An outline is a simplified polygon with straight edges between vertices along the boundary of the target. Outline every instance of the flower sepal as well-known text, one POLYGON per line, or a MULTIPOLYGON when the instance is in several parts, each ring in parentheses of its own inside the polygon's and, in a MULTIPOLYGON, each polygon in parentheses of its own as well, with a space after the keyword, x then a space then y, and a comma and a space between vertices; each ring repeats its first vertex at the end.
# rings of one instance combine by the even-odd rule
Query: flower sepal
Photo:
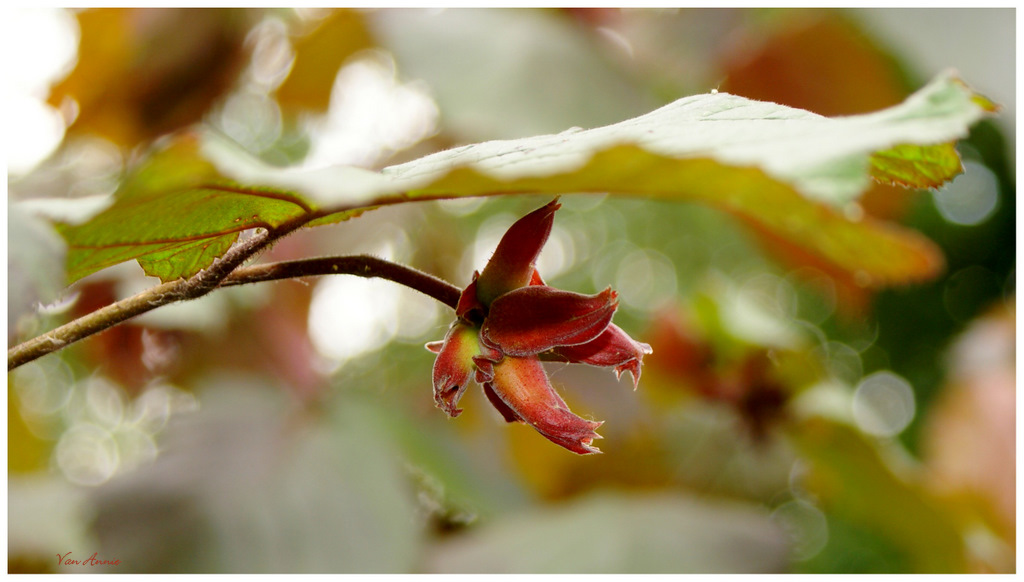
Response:
POLYGON ((595 295, 585 295, 541 285, 518 288, 499 297, 493 302, 481 332, 482 342, 496 348, 506 355, 525 356, 537 354, 556 347, 587 343, 598 337, 609 324, 618 305, 616 293, 609 288, 595 295))
POLYGON ((426 347, 438 354, 433 366, 433 378, 434 398, 436 405, 453 418, 458 416, 462 411, 457 405, 475 371, 472 359, 481 353, 478 337, 478 332, 475 328, 457 320, 450 328, 443 342, 430 342, 426 347))
POLYGON ((564 401, 552 387, 539 359, 535 357, 521 358, 507 358, 493 367, 494 379, 486 386, 491 392, 487 395, 493 404, 495 397, 503 406, 497 407, 508 422, 517 420, 528 424, 546 438, 577 454, 593 454, 601 451, 592 445, 594 439, 602 438, 595 431, 603 423, 584 419, 572 413, 564 401))
POLYGON ((556 347, 541 355, 542 360, 585 364, 602 367, 613 367, 617 378, 624 372, 630 372, 634 382, 634 390, 638 387, 643 356, 652 353, 651 345, 633 339, 615 324, 609 324, 599 336, 586 343, 575 345, 556 347))

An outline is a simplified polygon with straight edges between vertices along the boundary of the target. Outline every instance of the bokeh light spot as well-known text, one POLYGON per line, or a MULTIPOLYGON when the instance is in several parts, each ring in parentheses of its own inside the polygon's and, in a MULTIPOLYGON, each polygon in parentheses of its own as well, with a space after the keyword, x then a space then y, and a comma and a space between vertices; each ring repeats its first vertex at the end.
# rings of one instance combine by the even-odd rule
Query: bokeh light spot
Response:
POLYGON ((825 515, 816 506, 801 500, 791 500, 777 507, 771 514, 771 518, 785 533, 790 540, 791 555, 796 560, 800 561, 809 559, 820 552, 825 546, 828 540, 828 525, 825 515))
POLYGON ((855 422, 864 432, 881 437, 892 437, 903 431, 915 415, 915 399, 911 385, 903 378, 889 371, 880 371, 865 377, 856 388, 853 398, 853 414, 855 422))
POLYGON ((771 274, 763 273, 747 278, 738 285, 729 285, 723 290, 722 301, 722 318, 732 332, 748 340, 774 346, 789 347, 798 345, 801 341, 800 335, 789 324, 795 317, 797 306, 795 291, 786 280, 771 274))
POLYGON ((398 80, 394 61, 390 54, 382 51, 371 51, 345 65, 339 72, 332 90, 331 103, 326 116, 311 123, 308 129, 312 137, 312 148, 303 165, 310 167, 343 164, 371 167, 386 156, 411 146, 435 133, 439 112, 425 85, 417 82, 403 83, 398 80))
POLYGON ((112 428, 117 427, 123 419, 125 405, 122 393, 111 381, 101 376, 96 376, 87 380, 85 396, 86 404, 89 415, 99 425, 112 428))
POLYGON ((975 316, 979 306, 1000 294, 1001 283, 995 273, 982 265, 973 265, 955 272, 946 282, 943 289, 943 303, 947 312, 956 322, 967 322, 975 316))
POLYGON ((817 357, 826 364, 829 372, 834 378, 848 385, 854 385, 862 378, 863 368, 861 356, 856 350, 847 344, 836 341, 829 341, 815 348, 814 352, 817 357))
POLYGON ((309 312, 308 328, 311 339, 317 351, 325 357, 339 364, 381 348, 393 339, 416 340, 435 329, 440 310, 435 301, 410 289, 406 289, 391 281, 344 276, 321 278, 314 290, 309 312))
POLYGON ((251 150, 261 151, 271 146, 281 135, 283 125, 280 108, 275 101, 265 94, 251 91, 243 91, 231 95, 227 100, 220 115, 220 127, 229 136, 251 150))
POLYGON ((677 291, 677 277, 675 267, 670 260, 661 253, 651 249, 641 249, 632 252, 624 257, 619 264, 614 281, 614 287, 623 303, 631 308, 647 312, 655 311, 673 298, 677 291))
POLYGON ((987 219, 995 211, 998 204, 999 192, 998 178, 985 166, 974 161, 964 161, 964 173, 958 176, 950 183, 933 193, 933 199, 940 214, 948 221, 958 225, 970 226, 979 224, 987 219))
POLYGON ((65 128, 64 122, 60 112, 51 106, 35 98, 24 96, 9 96, 7 102, 9 122, 16 126, 11 135, 15 139, 8 139, 7 156, 8 171, 15 175, 26 173, 51 154, 63 139, 65 128))
POLYGON ((542 250, 536 264, 539 271, 546 281, 556 277, 570 269, 576 263, 575 250, 573 236, 564 228, 556 224, 552 228, 549 238, 542 250))
MULTIPOLYGON (((475 270, 482 271, 504 234, 517 218, 508 213, 499 213, 488 218, 478 227, 476 236, 474 237, 472 247, 467 249, 460 263, 459 272, 469 274, 475 270)), ((467 275, 465 283, 470 281, 467 275)))
POLYGON ((101 484, 114 475, 120 464, 120 459, 117 444, 109 431, 95 424, 82 422, 73 425, 62 436, 56 447, 56 463, 67 479, 76 484, 93 486, 101 484))
POLYGON ((393 282, 342 276, 322 278, 315 286, 309 311, 309 332, 314 345, 318 352, 327 357, 341 362, 378 349, 387 343, 397 333, 397 319, 395 315, 398 305, 397 291, 393 282))

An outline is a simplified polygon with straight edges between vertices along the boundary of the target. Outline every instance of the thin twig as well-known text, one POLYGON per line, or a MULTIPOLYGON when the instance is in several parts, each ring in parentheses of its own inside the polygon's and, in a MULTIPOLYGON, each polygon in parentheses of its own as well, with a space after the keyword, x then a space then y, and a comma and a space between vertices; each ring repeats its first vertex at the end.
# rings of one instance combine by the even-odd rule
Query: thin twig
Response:
MULTIPOLYGON (((412 268, 368 255, 356 255, 296 260, 237 268, 208 289, 209 281, 219 275, 215 273, 208 279, 192 279, 161 284, 133 296, 109 305, 40 336, 10 349, 8 353, 9 371, 19 366, 146 312, 167 304, 201 297, 217 286, 224 287, 291 278, 337 274, 343 274, 390 280, 421 292, 454 309, 460 293, 458 288, 434 276, 412 268)), ((252 248, 261 249, 268 243, 268 235, 250 244, 249 248, 240 251, 252 254, 252 248)), ((203 273, 211 272, 220 265, 216 264, 203 273)), ((230 258, 226 255, 221 261, 226 262, 230 258)))
MULTIPOLYGON (((234 246, 211 266, 190 278, 161 284, 140 293, 97 310, 57 328, 13 347, 8 350, 8 371, 163 305, 198 298, 219 287, 285 278, 334 274, 348 274, 389 279, 425 293, 454 309, 458 299, 458 289, 430 275, 373 257, 334 257, 239 268, 245 261, 255 256, 282 237, 322 217, 351 210, 373 208, 410 202, 404 194, 379 197, 369 204, 308 212, 276 227, 262 231, 250 239, 234 246)), ((448 198, 448 195, 423 195, 416 198, 421 201, 448 198)))
POLYGON ((249 258, 256 255, 272 243, 318 217, 314 214, 307 214, 273 228, 259 232, 251 238, 234 246, 207 268, 190 278, 161 284, 133 296, 104 307, 30 340, 8 349, 8 371, 13 369, 143 313, 167 304, 201 297, 217 287, 223 279, 249 258))
POLYGON ((355 255, 314 258, 263 264, 240 268, 222 281, 221 286, 225 287, 274 280, 336 274, 354 275, 367 278, 379 278, 395 282, 420 292, 455 310, 462 290, 441 279, 413 268, 368 255, 355 255))

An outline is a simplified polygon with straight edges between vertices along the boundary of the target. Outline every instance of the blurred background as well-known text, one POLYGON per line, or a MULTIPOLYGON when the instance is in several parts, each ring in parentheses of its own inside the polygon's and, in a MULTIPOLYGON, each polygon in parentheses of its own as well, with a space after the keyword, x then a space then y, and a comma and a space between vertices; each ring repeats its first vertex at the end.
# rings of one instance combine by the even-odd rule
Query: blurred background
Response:
MULTIPOLYGON (((528 427, 505 424, 475 386, 466 391, 463 416, 451 421, 432 403, 428 341, 441 339, 453 315, 433 300, 391 283, 344 276, 221 290, 189 304, 164 307, 8 374, 8 567, 10 572, 809 572, 1015 572, 1015 12, 1011 9, 808 10, 729 9, 629 10, 25 9, 9 12, 8 129, 8 340, 9 346, 154 284, 134 262, 101 271, 65 289, 63 243, 48 220, 73 220, 106 203, 127 167, 163 136, 197 125, 230 137, 266 163, 307 169, 342 163, 376 169, 460 144, 604 125, 645 113, 678 98, 714 89, 836 116, 872 111, 897 103, 946 67, 1004 108, 959 145, 966 172, 937 193, 876 186, 861 199, 866 213, 918 229, 942 248, 948 268, 928 283, 876 292, 706 206, 566 194, 539 266, 549 284, 587 294, 613 285, 622 300, 615 323, 652 346, 638 391, 606 370, 552 364, 551 380, 576 413, 604 421, 600 456, 579 457, 553 445, 528 427), (64 566, 53 557, 69 552, 72 559, 119 560, 118 566, 64 566)), ((300 232, 275 245, 264 261, 367 252, 417 267, 463 287, 512 221, 548 199, 515 197, 410 204, 381 209, 343 224, 300 232)))

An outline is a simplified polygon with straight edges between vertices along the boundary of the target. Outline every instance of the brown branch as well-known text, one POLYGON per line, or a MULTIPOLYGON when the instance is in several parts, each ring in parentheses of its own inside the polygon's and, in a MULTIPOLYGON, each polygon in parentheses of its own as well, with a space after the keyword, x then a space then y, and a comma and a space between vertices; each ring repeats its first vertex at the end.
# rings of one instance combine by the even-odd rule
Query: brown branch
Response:
POLYGON ((376 257, 367 255, 348 256, 323 257, 257 265, 237 269, 220 284, 224 287, 282 279, 339 274, 353 275, 368 278, 379 278, 391 281, 419 291, 455 310, 461 290, 447 282, 430 274, 376 257))
POLYGON ((208 269, 190 279, 161 284, 133 296, 109 305, 10 349, 8 353, 9 371, 19 366, 153 309, 170 303, 198 298, 217 288, 291 278, 337 274, 346 274, 369 278, 383 278, 422 292, 455 310, 460 292, 458 288, 436 277, 412 268, 367 255, 327 257, 273 263, 237 268, 236 256, 250 257, 281 235, 278 230, 263 233, 236 247, 208 269))
MULTIPOLYGON (((370 204, 309 212, 276 227, 266 229, 243 243, 234 246, 208 268, 190 278, 161 284, 133 296, 104 307, 9 349, 8 354, 8 371, 163 305, 198 298, 219 287, 285 278, 334 274, 348 274, 389 279, 425 293, 454 309, 458 299, 458 289, 430 275, 373 257, 336 257, 239 268, 247 260, 255 256, 282 237, 324 216, 361 208, 367 209, 410 202, 406 195, 394 195, 377 198, 370 204)), ((444 195, 423 195, 417 200, 430 200, 448 198, 444 195)))
POLYGON ((104 307, 39 336, 8 349, 8 371, 13 369, 148 311, 167 304, 201 297, 218 286, 220 282, 245 261, 258 253, 275 241, 301 227, 318 216, 304 215, 277 227, 261 231, 249 239, 232 247, 209 267, 190 278, 161 284, 133 296, 104 307))

